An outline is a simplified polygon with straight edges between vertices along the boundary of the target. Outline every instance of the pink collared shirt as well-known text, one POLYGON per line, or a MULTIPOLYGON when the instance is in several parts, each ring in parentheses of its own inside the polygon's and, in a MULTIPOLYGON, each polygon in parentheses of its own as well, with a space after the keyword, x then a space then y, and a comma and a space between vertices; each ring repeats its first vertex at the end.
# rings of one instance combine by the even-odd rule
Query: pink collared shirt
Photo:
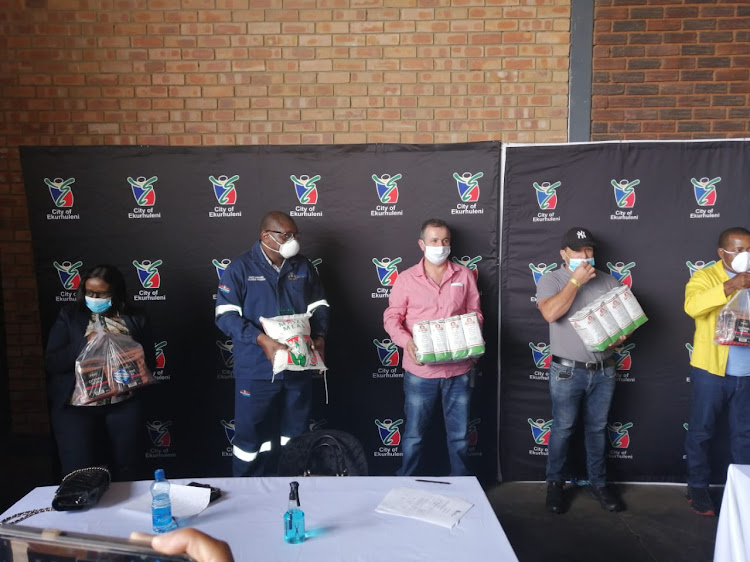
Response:
POLYGON ((480 298, 473 272, 467 268, 449 261, 440 286, 430 279, 424 272, 424 257, 419 263, 399 274, 389 295, 389 305, 384 314, 384 327, 393 342, 403 349, 402 358, 402 365, 405 370, 424 378, 446 378, 464 374, 470 369, 472 364, 470 360, 434 365, 415 365, 406 350, 406 345, 412 337, 412 327, 416 322, 440 319, 476 311, 480 327, 484 321, 480 306, 480 298))

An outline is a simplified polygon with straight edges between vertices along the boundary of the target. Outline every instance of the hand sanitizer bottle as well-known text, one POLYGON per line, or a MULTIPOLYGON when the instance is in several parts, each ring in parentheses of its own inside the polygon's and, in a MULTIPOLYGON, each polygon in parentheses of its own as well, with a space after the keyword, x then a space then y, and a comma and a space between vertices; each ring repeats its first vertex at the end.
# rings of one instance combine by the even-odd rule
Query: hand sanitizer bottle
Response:
POLYGON ((284 513, 284 539, 287 543, 294 544, 299 544, 305 540, 305 531, 304 512, 299 508, 300 504, 299 495, 299 483, 295 481, 290 483, 289 504, 288 510, 284 513))

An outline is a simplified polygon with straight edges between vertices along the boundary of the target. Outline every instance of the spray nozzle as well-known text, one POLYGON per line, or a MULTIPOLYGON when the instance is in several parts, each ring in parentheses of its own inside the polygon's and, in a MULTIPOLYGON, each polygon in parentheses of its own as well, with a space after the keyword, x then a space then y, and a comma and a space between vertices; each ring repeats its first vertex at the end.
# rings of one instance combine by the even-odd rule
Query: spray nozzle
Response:
POLYGON ((290 483, 290 487, 289 500, 296 501, 298 507, 300 505, 299 494, 299 484, 296 480, 290 483))

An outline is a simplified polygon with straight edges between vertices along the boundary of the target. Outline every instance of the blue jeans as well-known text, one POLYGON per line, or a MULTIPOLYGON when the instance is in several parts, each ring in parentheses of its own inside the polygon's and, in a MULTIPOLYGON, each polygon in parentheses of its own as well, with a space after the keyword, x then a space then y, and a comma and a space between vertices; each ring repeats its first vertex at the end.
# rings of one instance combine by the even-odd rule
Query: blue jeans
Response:
POLYGON ((611 402, 615 388, 615 365, 597 370, 568 367, 552 362, 550 366, 549 378, 553 420, 549 440, 546 478, 548 482, 566 480, 565 467, 570 441, 575 429, 579 412, 583 410, 587 473, 589 481, 593 486, 600 487, 606 485, 606 427, 611 402))
POLYGON ((432 419, 434 408, 439 398, 442 400, 447 446, 452 476, 464 476, 470 474, 467 465, 468 437, 467 435, 471 389, 469 373, 453 377, 430 379, 419 377, 407 371, 404 373, 405 411, 406 422, 404 436, 401 443, 403 455, 402 466, 396 475, 407 476, 416 474, 423 448, 423 438, 432 419))
POLYGON ((733 463, 750 464, 750 377, 727 376, 721 377, 692 366, 691 373, 691 408, 685 446, 687 458, 688 482, 689 487, 708 488, 711 470, 709 453, 711 441, 714 436, 716 421, 726 406, 729 410, 730 448, 733 463))

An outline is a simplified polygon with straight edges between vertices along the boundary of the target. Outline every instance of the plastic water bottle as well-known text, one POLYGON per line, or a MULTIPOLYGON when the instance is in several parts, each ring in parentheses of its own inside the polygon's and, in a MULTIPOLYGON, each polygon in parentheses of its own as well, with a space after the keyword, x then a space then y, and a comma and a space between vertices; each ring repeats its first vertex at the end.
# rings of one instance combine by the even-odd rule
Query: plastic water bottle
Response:
POLYGON ((170 483, 165 477, 163 468, 155 471, 155 480, 151 485, 152 505, 151 503, 152 515, 152 521, 153 531, 157 533, 163 533, 177 528, 172 518, 170 492, 170 483))
POLYGON ((284 539, 287 543, 294 544, 302 543, 305 539, 305 520, 304 512, 299 508, 300 504, 298 487, 299 483, 295 481, 290 483, 290 488, 288 509, 284 515, 284 539))

